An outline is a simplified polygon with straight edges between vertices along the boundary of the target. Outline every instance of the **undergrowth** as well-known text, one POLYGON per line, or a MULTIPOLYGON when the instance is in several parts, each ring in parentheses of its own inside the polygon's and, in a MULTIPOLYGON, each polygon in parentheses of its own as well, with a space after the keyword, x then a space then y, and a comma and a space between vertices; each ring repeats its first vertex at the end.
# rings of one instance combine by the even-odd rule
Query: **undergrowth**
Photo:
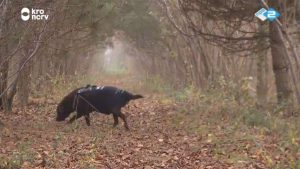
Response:
MULTIPOLYGON (((44 88, 33 94, 37 97, 53 97, 54 100, 59 100, 67 93, 75 88, 89 84, 106 84, 106 78, 126 81, 126 86, 121 86, 130 91, 137 91, 145 93, 157 94, 161 96, 159 100, 162 104, 171 104, 176 106, 176 112, 170 121, 174 127, 184 129, 191 133, 201 135, 204 142, 217 144, 215 151, 217 158, 229 150, 222 144, 240 144, 241 141, 252 143, 252 146, 245 145, 246 149, 253 152, 257 152, 270 168, 289 168, 296 169, 300 167, 299 155, 300 153, 300 117, 295 114, 295 116, 285 117, 284 114, 285 109, 283 105, 270 104, 264 109, 257 107, 255 95, 251 94, 249 87, 249 78, 242 79, 237 83, 231 81, 227 81, 221 77, 212 83, 204 90, 191 85, 180 88, 177 88, 166 82, 158 76, 153 77, 149 76, 140 78, 124 79, 124 73, 111 73, 95 76, 61 77, 57 77, 47 82, 47 88, 44 88), (273 143, 278 147, 268 150, 265 145, 273 143), (284 156, 285 160, 277 159, 278 156, 284 156), (53 96, 48 94, 53 92, 53 96)), ((236 163, 253 159, 246 155, 236 154, 231 154, 229 162, 236 163)), ((239 151, 245 151, 242 145, 239 151)))
MULTIPOLYGON (((200 90, 196 87, 191 85, 180 89, 174 88, 170 85, 166 83, 158 77, 144 79, 145 87, 154 92, 165 94, 161 99, 161 103, 176 103, 177 107, 177 112, 171 120, 175 128, 183 128, 192 133, 202 135, 205 140, 209 142, 222 143, 228 141, 234 144, 239 140, 244 139, 253 143, 253 150, 261 152, 266 164, 271 168, 291 168, 296 169, 300 168, 300 161, 299 157, 300 151, 300 118, 297 113, 290 117, 285 117, 284 114, 285 109, 283 105, 269 104, 264 110, 256 105, 256 98, 249 91, 249 79, 246 78, 237 83, 225 81, 222 77, 213 83, 205 90, 200 90), (270 142, 275 140, 278 147, 271 151, 265 150, 262 142, 270 142), (285 154, 286 158, 283 162, 276 161, 277 156, 274 154, 285 154), (219 138, 216 135, 216 130, 223 136, 219 138), (272 160, 271 156, 276 156, 272 160)), ((227 150, 216 150, 216 152, 221 151, 229 151, 227 150)), ((235 162, 240 161, 238 157, 235 162)), ((248 160, 253 160, 249 158, 248 160)))

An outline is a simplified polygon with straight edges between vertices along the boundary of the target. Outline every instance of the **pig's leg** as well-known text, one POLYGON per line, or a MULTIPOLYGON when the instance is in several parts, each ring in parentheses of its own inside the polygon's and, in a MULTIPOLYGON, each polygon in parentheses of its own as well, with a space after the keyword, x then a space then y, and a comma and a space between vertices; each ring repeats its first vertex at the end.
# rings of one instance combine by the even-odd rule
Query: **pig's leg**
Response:
POLYGON ((119 112, 119 116, 124 122, 124 126, 128 131, 129 129, 126 118, 125 114, 124 114, 121 112, 119 112))
POLYGON ((87 126, 90 126, 90 117, 89 113, 85 115, 84 115, 86 122, 87 126))
POLYGON ((113 114, 114 122, 113 127, 116 127, 118 124, 118 115, 114 113, 113 114))

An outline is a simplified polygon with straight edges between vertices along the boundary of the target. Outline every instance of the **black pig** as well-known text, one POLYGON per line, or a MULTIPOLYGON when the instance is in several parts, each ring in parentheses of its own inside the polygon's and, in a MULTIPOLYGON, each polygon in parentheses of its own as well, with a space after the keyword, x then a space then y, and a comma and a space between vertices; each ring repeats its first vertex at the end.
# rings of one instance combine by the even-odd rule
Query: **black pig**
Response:
POLYGON ((83 116, 85 117, 86 122, 89 127, 90 123, 90 118, 89 113, 94 111, 105 114, 112 114, 114 119, 114 127, 118 125, 118 116, 124 121, 124 125, 126 129, 129 129, 126 119, 125 115, 121 112, 121 108, 125 106, 130 100, 140 99, 144 97, 141 95, 134 95, 124 90, 115 87, 109 86, 100 86, 102 87, 92 86, 88 85, 88 86, 76 89, 63 98, 63 100, 58 104, 57 109, 57 116, 56 121, 64 121, 72 112, 77 111, 77 114, 72 117, 68 122, 71 123, 75 120, 83 116))

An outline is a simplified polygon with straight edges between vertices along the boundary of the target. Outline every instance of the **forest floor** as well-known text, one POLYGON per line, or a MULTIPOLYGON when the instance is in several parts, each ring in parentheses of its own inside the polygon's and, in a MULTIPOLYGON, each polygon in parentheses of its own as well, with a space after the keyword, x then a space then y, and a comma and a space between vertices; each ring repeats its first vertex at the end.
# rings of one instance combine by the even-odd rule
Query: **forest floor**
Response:
MULTIPOLYGON (((242 126, 234 126, 225 119, 218 119, 207 114, 182 112, 179 104, 159 94, 155 94, 136 89, 134 93, 144 94, 147 98, 132 101, 123 110, 128 117, 130 131, 126 131, 121 122, 117 128, 112 128, 113 117, 97 113, 92 114, 90 128, 86 125, 84 119, 78 119, 73 125, 55 121, 57 99, 33 102, 26 108, 15 108, 12 114, 1 113, 0 118, 5 124, 0 136, 0 168, 81 168, 98 168, 117 169, 129 168, 146 169, 167 168, 198 169, 253 168, 257 169, 272 168, 292 168, 290 160, 300 159, 290 152, 291 150, 283 148, 283 142, 275 135, 261 129, 242 126)), ((106 84, 118 86, 127 89, 131 85, 121 80, 112 79, 97 85, 102 85, 106 84)))

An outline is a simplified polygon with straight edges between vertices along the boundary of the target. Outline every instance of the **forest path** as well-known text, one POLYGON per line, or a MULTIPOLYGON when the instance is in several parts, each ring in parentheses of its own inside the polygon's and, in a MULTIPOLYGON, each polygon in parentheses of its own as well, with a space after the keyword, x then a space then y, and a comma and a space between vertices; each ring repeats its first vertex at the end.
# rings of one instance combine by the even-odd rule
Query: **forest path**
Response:
POLYGON ((130 107, 126 107, 124 110, 128 116, 128 122, 130 126, 130 131, 126 131, 121 122, 117 128, 112 128, 113 118, 102 114, 93 113, 91 117, 92 121, 92 127, 87 127, 83 118, 70 125, 65 123, 58 123, 54 121, 55 115, 55 105, 48 105, 46 109, 42 106, 35 105, 24 110, 10 118, 5 120, 9 127, 2 135, 1 140, 1 147, 2 155, 15 156, 13 160, 26 161, 23 165, 24 168, 38 167, 55 168, 142 168, 150 169, 153 168, 226 168, 229 166, 213 158, 211 148, 212 144, 204 144, 200 142, 201 138, 194 135, 190 135, 184 131, 174 128, 170 122, 174 111, 172 107, 161 105, 153 98, 147 98, 132 102, 130 107))
MULTIPOLYGON (((159 95, 151 94, 145 94, 147 98, 135 100, 129 103, 123 110, 127 116, 130 131, 126 131, 121 120, 119 124, 116 128, 112 128, 113 122, 112 116, 96 113, 91 114, 91 125, 89 128, 85 123, 84 117, 71 124, 61 123, 55 121, 55 112, 57 103, 35 103, 25 108, 15 108, 13 115, 5 116, 2 112, 0 118, 5 122, 6 128, 2 130, 0 140, 0 162, 8 161, 9 165, 22 166, 22 168, 103 168, 113 169, 134 168, 140 169, 173 168, 187 169, 191 168, 204 169, 212 169, 235 168, 232 163, 228 163, 227 158, 226 152, 216 152, 219 146, 210 139, 211 134, 206 134, 207 131, 196 134, 195 132, 189 132, 180 127, 189 122, 177 117, 179 113, 178 107, 175 103, 169 102, 167 104, 162 101, 159 95), (217 158, 216 154, 220 154, 221 158, 217 158)), ((118 81, 104 82, 100 85, 106 84, 119 86, 126 88, 128 84, 118 81)), ((199 125, 206 124, 205 118, 200 118, 199 125)), ((231 147, 232 151, 237 151, 233 145, 223 145, 231 147)), ((187 116, 190 114, 181 114, 185 117, 192 118, 187 116)), ((140 90, 139 94, 144 94, 140 90)), ((220 131, 220 129, 215 129, 215 131, 220 131)))

